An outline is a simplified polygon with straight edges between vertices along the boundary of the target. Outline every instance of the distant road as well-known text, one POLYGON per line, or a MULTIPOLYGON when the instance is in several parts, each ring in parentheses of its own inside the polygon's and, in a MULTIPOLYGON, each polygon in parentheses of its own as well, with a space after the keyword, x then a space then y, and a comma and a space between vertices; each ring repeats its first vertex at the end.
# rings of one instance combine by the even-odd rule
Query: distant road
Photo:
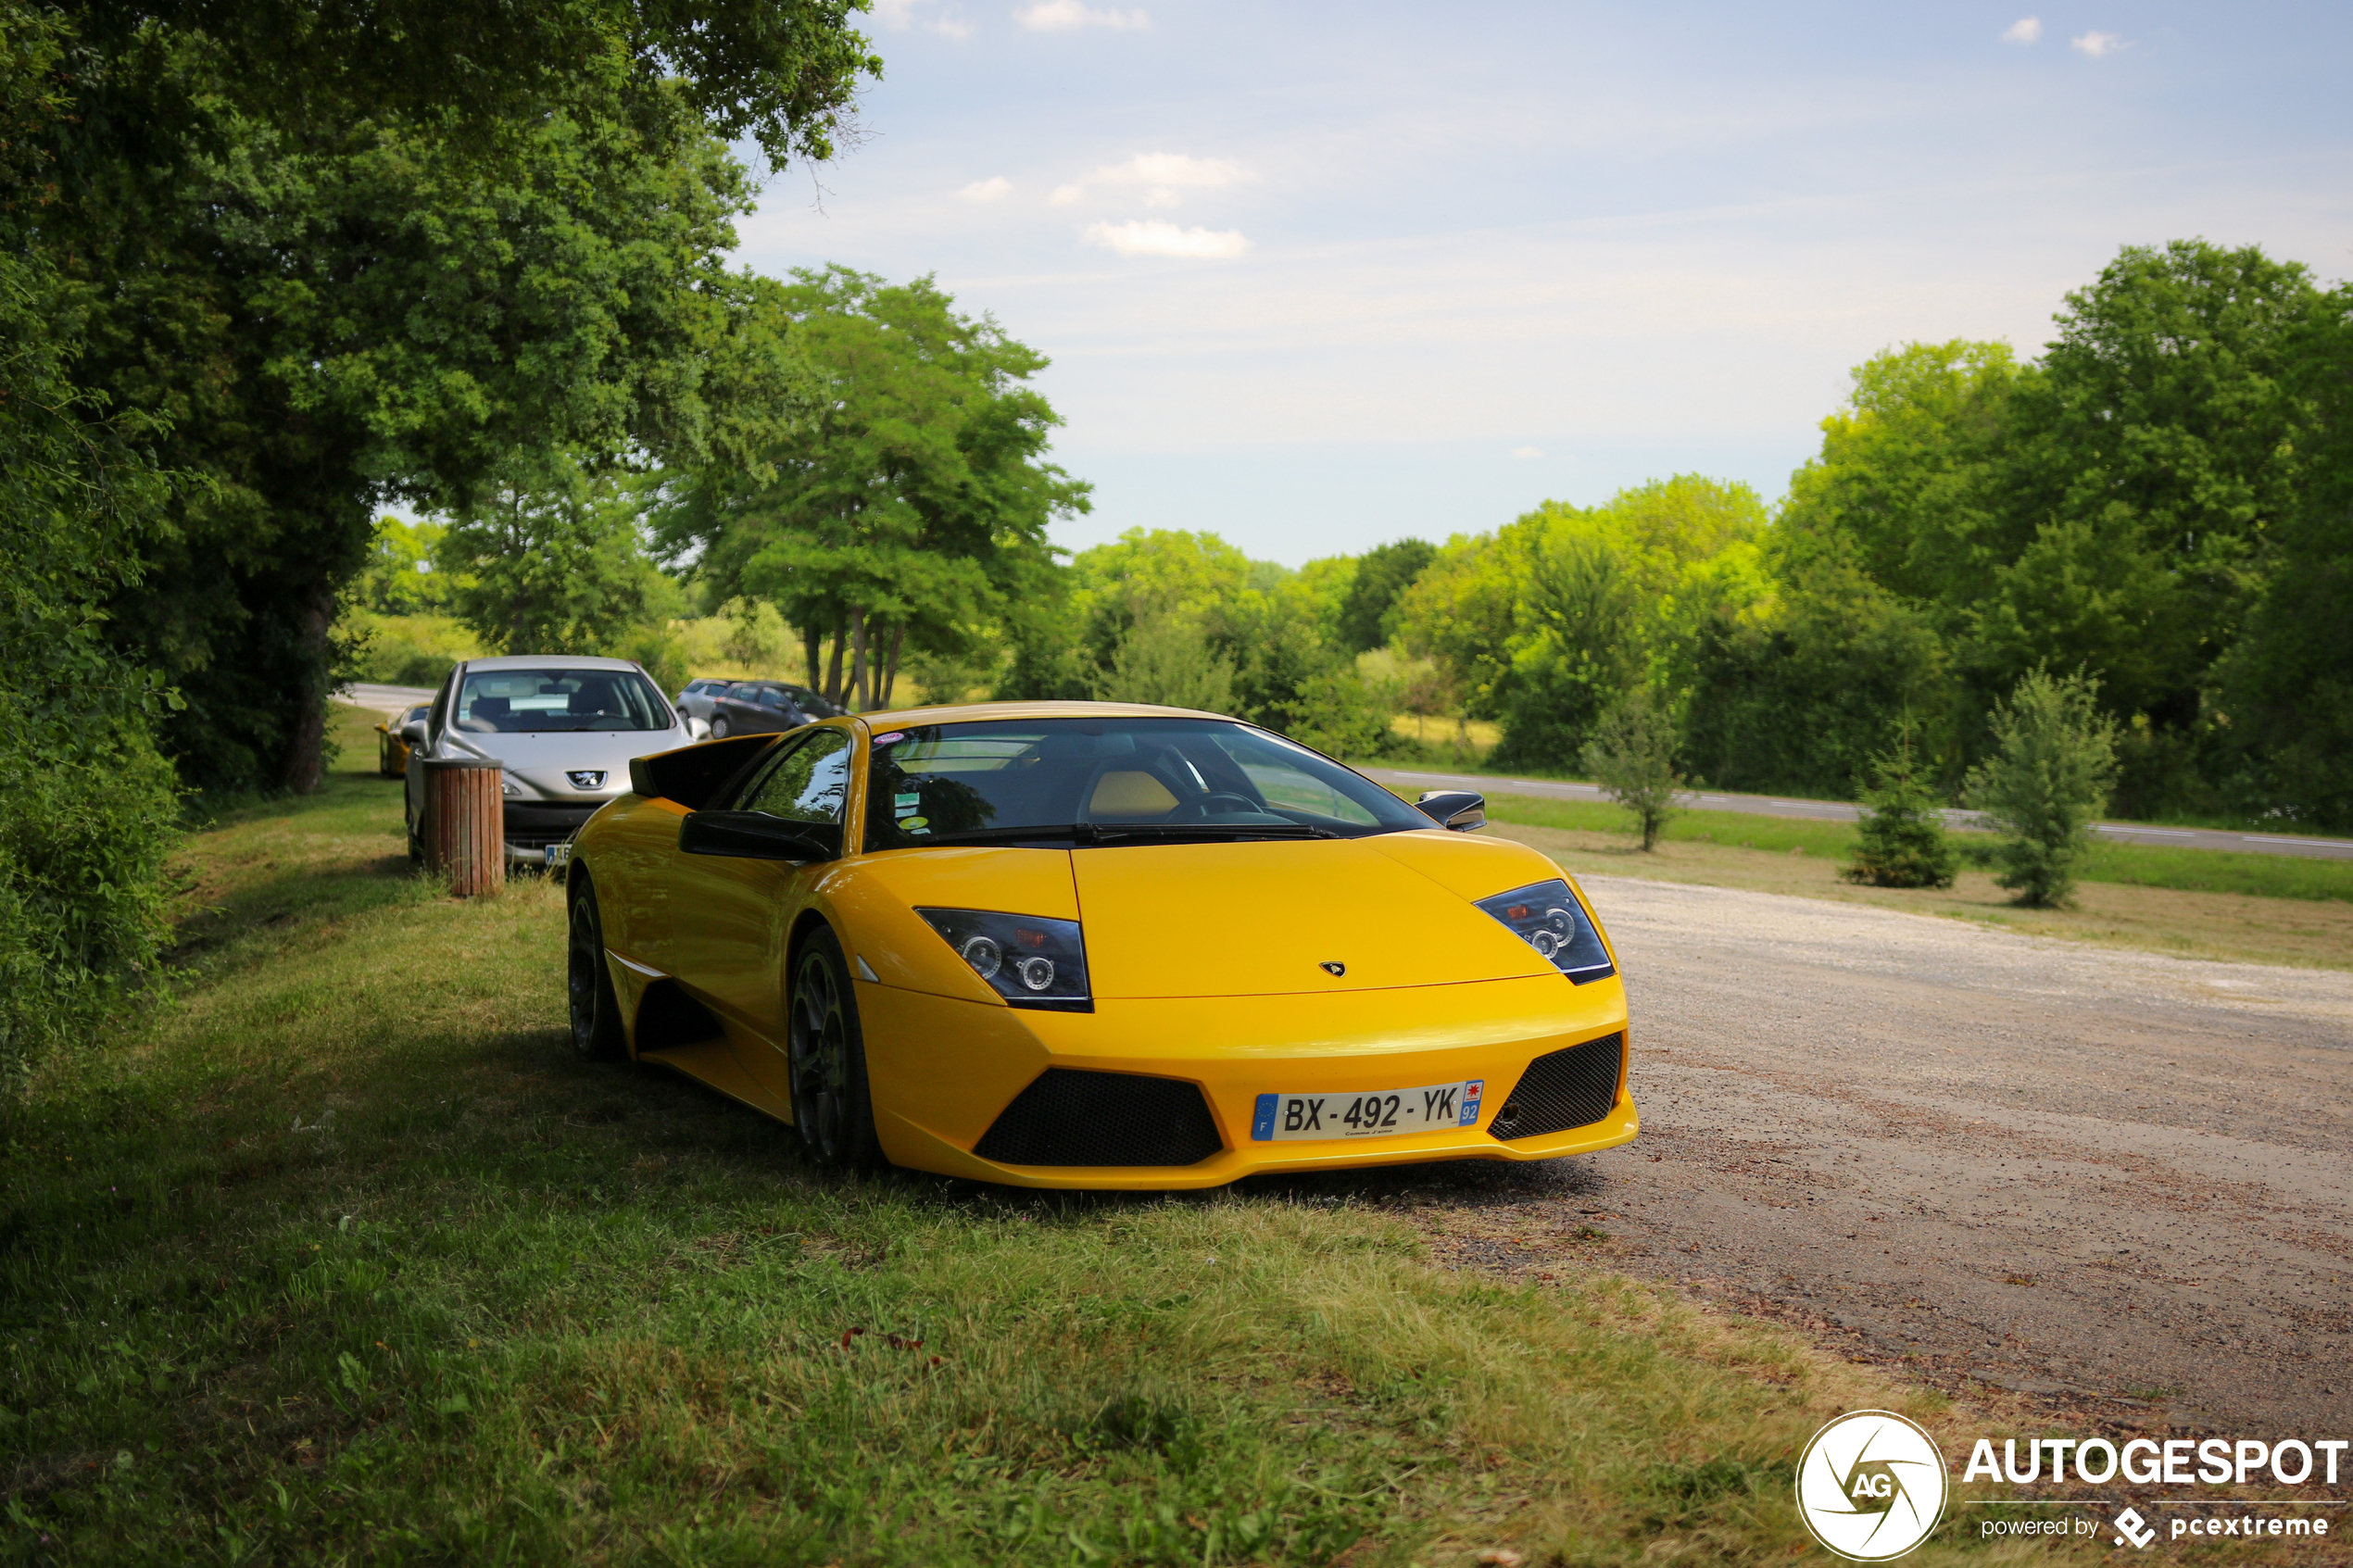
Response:
POLYGON ((352 684, 338 689, 333 695, 336 700, 372 710, 389 712, 431 701, 435 694, 433 689, 363 684, 352 684))
MULTIPOLYGON (((2353 859, 2353 841, 2199 830, 2162 828, 2126 823, 2100 822, 2095 830, 2110 841, 2327 859, 2353 859)), ((1589 802, 1601 801, 1600 789, 1593 784, 1379 769, 1363 769, 1368 777, 1405 788, 1453 789, 1589 802)), ((1834 822, 1853 822, 1860 815, 1856 806, 1847 803, 1718 793, 1692 793, 1681 797, 1687 807, 1769 816, 1834 822)), ((1953 827, 1967 828, 1982 826, 1976 814, 1948 809, 1944 815, 1953 827)))
MULTIPOLYGON (((2353 842, 2102 822, 2095 830, 2113 841, 2328 859, 2353 859, 2353 842)), ((1602 798, 1598 786, 1582 784, 1367 768, 1360 771, 1377 781, 1407 788, 1470 790, 1485 794, 1508 794, 1598 803, 1602 798)), ((1737 794, 1696 793, 1682 797, 1686 806, 1759 815, 1835 822, 1854 822, 1860 813, 1854 804, 1737 794)), ((432 700, 435 693, 426 688, 356 684, 338 689, 336 699, 365 709, 388 712, 432 700)), ((1969 828, 1982 825, 1972 813, 1948 809, 1944 815, 1954 827, 1969 828)))

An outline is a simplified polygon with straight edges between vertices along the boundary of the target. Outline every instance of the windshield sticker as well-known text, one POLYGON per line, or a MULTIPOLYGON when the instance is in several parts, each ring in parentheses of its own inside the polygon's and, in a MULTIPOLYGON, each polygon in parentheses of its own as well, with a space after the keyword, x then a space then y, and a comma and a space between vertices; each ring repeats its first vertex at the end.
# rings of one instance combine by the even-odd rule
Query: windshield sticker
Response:
POLYGON ((928 831, 927 819, 920 816, 907 817, 899 824, 907 831, 920 833, 928 831))
POLYGON ((894 732, 875 738, 870 744, 870 748, 878 748, 891 745, 905 738, 905 732, 894 732))

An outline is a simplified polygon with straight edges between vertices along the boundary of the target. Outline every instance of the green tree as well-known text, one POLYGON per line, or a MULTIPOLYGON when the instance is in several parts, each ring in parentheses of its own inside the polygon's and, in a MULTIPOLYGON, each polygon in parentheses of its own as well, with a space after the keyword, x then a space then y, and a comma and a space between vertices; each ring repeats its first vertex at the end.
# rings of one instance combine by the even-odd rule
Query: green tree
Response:
POLYGON ((795 342, 815 376, 815 415, 762 450, 760 471, 721 462, 689 472, 656 521, 666 548, 678 558, 691 553, 717 592, 765 597, 802 630, 812 673, 824 634, 834 639, 822 684, 828 696, 862 708, 888 702, 904 645, 934 656, 960 656, 1036 582, 1054 554, 1046 533, 1051 521, 1088 510, 1088 487, 1044 459, 1058 416, 1030 381, 1048 362, 988 319, 963 316, 928 277, 900 286, 842 267, 795 272, 793 283, 765 290, 761 307, 795 342))
POLYGON ((1676 730, 1672 712, 1645 686, 1636 686, 1619 696, 1602 711, 1592 739, 1583 746, 1580 759, 1605 796, 1633 815, 1643 852, 1652 852, 1667 821, 1671 817, 1682 781, 1674 765, 1676 730))
POLYGON ((1854 860, 1841 872, 1848 881, 1882 886, 1949 888, 1957 878, 1958 857, 1948 839, 1937 798, 1926 782, 1914 750, 1914 726, 1907 713, 1899 726, 1896 748, 1873 759, 1873 785, 1864 795, 1854 860))
POLYGON ((379 520, 366 562, 349 589, 349 596, 362 608, 384 615, 447 614, 453 608, 449 574, 434 570, 435 553, 447 531, 446 525, 428 520, 414 522, 388 515, 379 520))
POLYGON ((1571 767, 1606 707, 1638 684, 1657 683, 1672 691, 1688 683, 1695 639, 1711 616, 1736 613, 1766 591, 1758 554, 1767 521, 1762 504, 1749 487, 1686 474, 1620 493, 1601 508, 1580 508, 1550 502, 1489 535, 1452 540, 1399 601, 1398 622, 1409 648, 1441 661, 1464 692, 1469 714, 1501 720, 1505 734, 1495 760, 1522 768, 1571 767))
POLYGON ((1213 648, 1199 624, 1180 612, 1173 611, 1135 621, 1123 633, 1110 662, 1096 672, 1092 695, 1102 700, 1151 704, 1223 713, 1233 709, 1233 665, 1213 648))
POLYGON ((2291 514, 2268 534, 2264 583, 2248 609, 2241 634, 2216 671, 2233 800, 2252 813, 2280 816, 2338 831, 2353 830, 2353 285, 2340 285, 2314 311, 2296 344, 2295 386, 2316 411, 2302 491, 2291 514))
POLYGON ((1398 633, 1397 601, 1438 555, 1437 547, 1426 541, 1410 538, 1373 547, 1358 558, 1339 608, 1337 640, 1340 651, 1351 655, 1387 645, 1398 633))
POLYGON ((318 776, 338 597, 364 563, 374 518, 385 503, 439 511, 463 503, 512 452, 568 448, 689 460, 735 433, 730 415, 772 406, 733 326, 735 288, 720 262, 749 189, 715 135, 749 132, 776 156, 823 152, 867 60, 837 6, 716 6, 688 14, 601 0, 498 18, 426 4, 347 7, 289 3, 71 9, 81 37, 65 70, 73 110, 43 143, 57 177, 31 230, 69 279, 68 318, 89 343, 79 370, 118 408, 155 418, 162 462, 193 477, 136 543, 155 570, 118 598, 109 629, 128 653, 168 672, 189 699, 167 734, 189 779, 211 785, 309 787, 318 776))
POLYGON ((2207 706, 2215 669, 2261 591, 2271 537, 2300 510, 2313 410, 2296 373, 2296 344, 2321 298, 2305 269, 2258 250, 2188 241, 2123 250, 2091 286, 2070 295, 2039 378, 2020 389, 2017 436, 1993 584, 1976 610, 1964 655, 1981 692, 1991 695, 2045 659, 2098 676, 2107 711, 2127 721, 2119 786, 2128 809, 2142 812, 2212 805, 2213 740, 2207 706))
POLYGON ((2099 708, 2097 680, 2080 674, 2057 678, 2039 670, 2028 672, 1992 715, 1994 752, 1970 773, 1964 799, 2005 835, 1997 852, 2003 868, 1996 881, 2018 894, 2018 902, 2032 907, 2060 907, 2070 899, 2081 859, 2091 845, 2094 822, 2106 804, 2115 773, 2116 726, 2099 708))
POLYGON ((171 696, 107 646, 100 603, 138 574, 131 546, 141 516, 166 502, 169 481, 147 458, 153 426, 136 414, 111 411, 75 382, 75 352, 56 272, 24 239, 49 169, 39 141, 51 118, 68 110, 59 73, 73 39, 54 13, 0 6, 0 1098, 19 1091, 29 1065, 48 1050, 89 1040, 94 1028, 152 978, 164 929, 161 865, 176 838, 174 787, 151 732, 171 696))
POLYGON ((619 655, 683 606, 679 593, 646 553, 637 487, 617 474, 591 474, 568 456, 559 455, 510 468, 499 488, 469 506, 444 532, 434 556, 438 573, 459 584, 451 595, 456 614, 494 650, 503 654, 619 655))

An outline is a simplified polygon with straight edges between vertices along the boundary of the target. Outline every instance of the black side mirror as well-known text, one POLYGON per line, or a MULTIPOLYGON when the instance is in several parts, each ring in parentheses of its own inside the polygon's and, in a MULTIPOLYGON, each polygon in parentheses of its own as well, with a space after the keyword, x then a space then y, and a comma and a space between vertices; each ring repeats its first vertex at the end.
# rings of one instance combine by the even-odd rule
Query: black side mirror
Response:
POLYGON ((1481 829, 1486 822, 1483 795, 1474 792, 1440 791, 1424 793, 1416 803, 1418 809, 1439 824, 1452 831, 1467 832, 1481 829))
POLYGON ((715 810, 688 812, 681 821, 679 847, 682 853, 792 861, 824 861, 840 858, 842 830, 838 824, 793 822, 755 811, 715 810))

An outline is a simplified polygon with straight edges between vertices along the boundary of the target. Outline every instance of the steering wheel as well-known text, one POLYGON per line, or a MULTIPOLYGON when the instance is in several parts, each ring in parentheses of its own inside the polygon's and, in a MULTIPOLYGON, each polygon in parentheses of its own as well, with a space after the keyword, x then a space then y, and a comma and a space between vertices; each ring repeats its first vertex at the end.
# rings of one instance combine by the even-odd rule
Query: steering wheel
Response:
POLYGON ((1246 812, 1255 815, 1266 814, 1259 804, 1237 794, 1229 793, 1213 793, 1184 805, 1171 814, 1170 821, 1202 821, 1214 812, 1246 812))

